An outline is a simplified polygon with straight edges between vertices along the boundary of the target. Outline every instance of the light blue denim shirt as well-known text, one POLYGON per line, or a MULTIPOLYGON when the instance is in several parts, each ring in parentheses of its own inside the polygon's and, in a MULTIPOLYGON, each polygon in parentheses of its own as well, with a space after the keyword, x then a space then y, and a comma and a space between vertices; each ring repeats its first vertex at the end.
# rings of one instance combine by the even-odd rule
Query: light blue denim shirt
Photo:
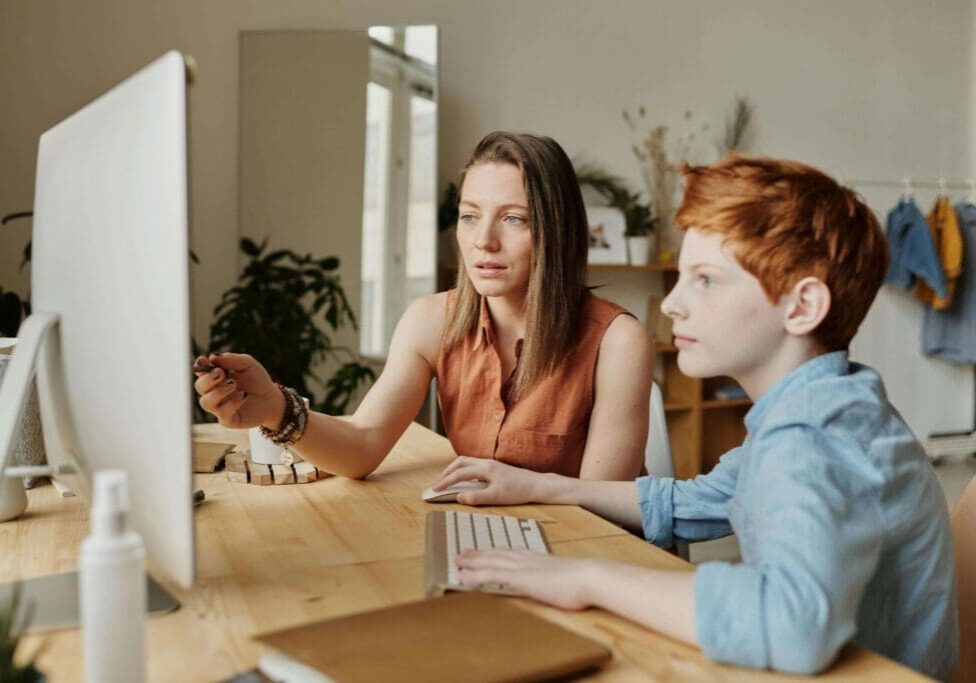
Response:
POLYGON ((925 280, 940 298, 946 298, 948 294, 946 277, 926 219, 912 198, 902 198, 899 202, 889 213, 887 219, 886 236, 889 246, 891 257, 885 283, 908 290, 915 286, 917 277, 925 280))
POLYGON ((880 377, 872 369, 848 361, 846 351, 817 356, 789 374, 751 408, 745 419, 748 435, 743 445, 725 454, 711 472, 686 481, 646 477, 637 480, 645 538, 664 547, 676 540, 699 541, 737 533, 742 563, 708 562, 697 567, 694 590, 696 627, 704 653, 712 660, 797 673, 813 673, 826 667, 844 644, 851 640, 931 676, 947 680, 958 661, 958 638, 952 545, 946 503, 928 459, 897 411, 889 404, 880 377))

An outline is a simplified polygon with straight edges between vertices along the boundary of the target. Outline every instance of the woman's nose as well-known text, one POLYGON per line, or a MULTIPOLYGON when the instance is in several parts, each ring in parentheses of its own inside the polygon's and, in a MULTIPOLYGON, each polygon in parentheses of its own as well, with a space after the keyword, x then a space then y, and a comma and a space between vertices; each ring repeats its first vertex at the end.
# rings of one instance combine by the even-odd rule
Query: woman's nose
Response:
POLYGON ((487 251, 493 251, 497 250, 499 246, 497 238, 494 233, 493 227, 487 221, 478 228, 475 237, 475 247, 480 250, 487 251))

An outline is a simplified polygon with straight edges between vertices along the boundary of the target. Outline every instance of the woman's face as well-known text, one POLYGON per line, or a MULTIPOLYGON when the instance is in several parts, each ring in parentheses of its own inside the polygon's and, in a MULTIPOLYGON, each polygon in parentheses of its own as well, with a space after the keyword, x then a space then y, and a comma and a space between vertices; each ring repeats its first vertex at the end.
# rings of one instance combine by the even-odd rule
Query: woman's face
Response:
POLYGON ((515 165, 496 163, 482 163, 468 169, 461 190, 457 228, 457 238, 467 274, 479 295, 493 297, 524 297, 530 277, 533 247, 528 204, 521 171, 515 165))

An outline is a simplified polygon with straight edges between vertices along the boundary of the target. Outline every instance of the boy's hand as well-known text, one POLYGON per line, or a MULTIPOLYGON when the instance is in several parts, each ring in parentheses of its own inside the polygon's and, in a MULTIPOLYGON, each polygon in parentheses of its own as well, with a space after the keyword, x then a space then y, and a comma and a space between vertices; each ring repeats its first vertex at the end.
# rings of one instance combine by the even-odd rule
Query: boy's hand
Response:
POLYGON ((587 581, 596 562, 592 560, 557 557, 524 550, 491 550, 487 551, 468 551, 457 557, 456 561, 461 582, 467 584, 500 584, 522 595, 559 608, 570 610, 580 610, 590 606, 591 602, 587 597, 587 581))
POLYGON ((547 475, 501 463, 494 460, 464 456, 458 456, 442 473, 432 487, 436 492, 462 481, 481 480, 489 485, 481 490, 465 492, 458 495, 458 503, 469 505, 514 505, 534 502, 545 503, 545 487, 547 475))

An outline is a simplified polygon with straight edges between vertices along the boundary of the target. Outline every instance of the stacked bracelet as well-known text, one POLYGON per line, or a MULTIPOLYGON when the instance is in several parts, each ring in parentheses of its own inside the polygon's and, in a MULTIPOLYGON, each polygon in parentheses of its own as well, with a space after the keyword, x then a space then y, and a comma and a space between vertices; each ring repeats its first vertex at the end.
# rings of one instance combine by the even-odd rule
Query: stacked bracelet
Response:
POLYGON ((307 422, 308 409, 304 400, 295 390, 276 383, 276 385, 284 397, 286 405, 283 419, 277 430, 271 430, 263 426, 259 429, 263 436, 279 446, 289 446, 295 443, 303 436, 307 422))

